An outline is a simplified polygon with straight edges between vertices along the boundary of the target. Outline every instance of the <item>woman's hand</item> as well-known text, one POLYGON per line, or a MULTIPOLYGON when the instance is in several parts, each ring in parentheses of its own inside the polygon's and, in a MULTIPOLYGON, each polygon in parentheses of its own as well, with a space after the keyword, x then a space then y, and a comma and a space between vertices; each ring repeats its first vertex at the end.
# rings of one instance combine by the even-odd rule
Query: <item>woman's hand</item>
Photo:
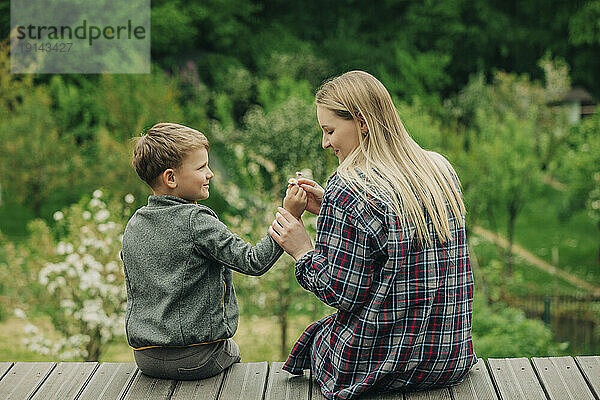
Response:
POLYGON ((301 220, 296 219, 294 216, 282 207, 278 207, 278 211, 272 225, 268 228, 268 232, 275 241, 289 254, 297 261, 308 252, 313 250, 313 246, 309 236, 301 220))
POLYGON ((324 189, 318 184, 314 181, 306 178, 298 178, 298 185, 305 191, 307 195, 307 199, 306 210, 307 211, 318 216, 320 209, 324 194, 324 189))

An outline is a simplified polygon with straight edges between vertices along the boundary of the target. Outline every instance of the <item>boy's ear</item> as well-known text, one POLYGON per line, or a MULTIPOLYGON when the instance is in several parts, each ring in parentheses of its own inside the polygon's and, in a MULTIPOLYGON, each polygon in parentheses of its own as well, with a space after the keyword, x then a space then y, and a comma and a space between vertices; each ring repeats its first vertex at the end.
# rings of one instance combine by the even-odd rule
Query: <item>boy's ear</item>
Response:
POLYGON ((168 187, 174 190, 177 186, 176 178, 174 170, 169 168, 170 169, 166 169, 161 175, 161 178, 164 184, 168 187))

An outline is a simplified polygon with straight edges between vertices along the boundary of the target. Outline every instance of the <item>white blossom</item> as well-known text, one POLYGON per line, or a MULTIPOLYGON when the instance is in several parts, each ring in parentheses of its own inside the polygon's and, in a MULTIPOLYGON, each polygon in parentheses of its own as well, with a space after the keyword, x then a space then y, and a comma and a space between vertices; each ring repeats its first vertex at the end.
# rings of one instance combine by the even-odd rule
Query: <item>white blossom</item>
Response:
POLYGON ((53 215, 54 220, 59 221, 63 219, 64 218, 64 214, 60 211, 56 211, 53 215))
POLYGON ((91 212, 90 212, 86 210, 82 214, 83 219, 85 220, 89 220, 91 217, 91 212))
POLYGON ((14 313, 17 318, 24 319, 26 318, 26 316, 25 312, 21 309, 18 308, 14 310, 14 313))
POLYGON ((124 199, 126 203, 131 204, 135 201, 135 197, 130 193, 129 193, 125 195, 124 199))
POLYGON ((38 332, 39 331, 37 327, 35 325, 31 324, 27 324, 24 328, 24 332, 27 334, 34 334, 38 332))
POLYGON ((55 250, 58 255, 64 255, 66 252, 66 247, 65 243, 61 242, 59 242, 55 250))
POLYGON ((98 189, 93 192, 93 197, 96 198, 101 198, 103 196, 103 192, 100 190, 98 189))
POLYGON ((97 212, 94 218, 95 221, 98 222, 102 222, 106 220, 110 215, 109 211, 104 209, 101 209, 101 210, 97 212))

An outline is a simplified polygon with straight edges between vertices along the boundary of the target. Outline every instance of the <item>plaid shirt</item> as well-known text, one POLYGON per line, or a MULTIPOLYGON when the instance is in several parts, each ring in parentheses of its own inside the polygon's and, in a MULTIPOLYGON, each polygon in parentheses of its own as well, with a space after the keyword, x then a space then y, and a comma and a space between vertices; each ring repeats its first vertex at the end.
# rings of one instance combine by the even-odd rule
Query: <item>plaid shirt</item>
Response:
MULTIPOLYGON (((328 180, 317 224, 315 250, 308 253, 296 262, 296 277, 301 286, 312 292, 322 301, 338 310, 335 314, 326 317, 309 326, 295 344, 283 369, 295 374, 302 373, 302 369, 310 368, 325 397, 329 399, 351 399, 370 389, 381 391, 399 390, 410 391, 458 384, 477 360, 472 347, 471 332, 473 281, 464 228, 451 217, 450 226, 454 239, 444 244, 434 239, 433 246, 419 245, 414 237, 414 226, 402 229, 394 209, 378 201, 378 212, 335 174, 328 180)), ((430 236, 436 238, 431 218, 427 216, 430 236)))

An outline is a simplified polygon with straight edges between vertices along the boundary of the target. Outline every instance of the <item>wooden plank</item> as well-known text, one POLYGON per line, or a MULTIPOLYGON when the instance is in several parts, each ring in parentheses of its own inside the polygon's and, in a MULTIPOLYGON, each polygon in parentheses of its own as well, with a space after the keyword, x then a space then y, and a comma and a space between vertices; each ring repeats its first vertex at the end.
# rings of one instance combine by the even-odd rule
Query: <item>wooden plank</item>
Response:
POLYGON ((496 393, 490 376, 483 359, 480 358, 476 364, 471 369, 461 384, 450 389, 455 400, 495 400, 499 398, 496 393))
POLYGON ((591 400, 595 399, 588 387, 573 358, 569 356, 563 357, 536 357, 532 358, 533 364, 550 399, 591 400))
POLYGON ((600 398, 600 356, 579 356, 575 358, 576 362, 580 369, 587 383, 591 389, 594 394, 596 398, 600 398))
POLYGON ((182 381, 178 381, 171 399, 174 400, 178 399, 183 400, 191 399, 198 400, 216 400, 225 374, 225 371, 217 375, 209 378, 200 380, 182 381))
POLYGON ((303 375, 293 375, 281 369, 284 363, 282 362, 272 362, 269 374, 266 393, 265 400, 308 400, 310 395, 309 391, 310 387, 310 374, 309 370, 305 370, 303 375))
POLYGON ((78 400, 109 400, 120 399, 127 390, 135 376, 137 368, 134 363, 102 363, 95 372, 83 391, 78 400))
POLYGON ((8 370, 12 367, 13 363, 11 362, 0 362, 0 380, 2 379, 8 370))
POLYGON ((498 392, 503 399, 520 399, 525 400, 546 399, 543 389, 535 374, 531 365, 527 358, 513 358, 509 359, 488 359, 488 363, 492 379, 496 387, 498 392))
MULTIPOLYGON (((402 400, 407 398, 408 394, 403 394, 403 392, 396 392, 374 393, 370 393, 368 392, 358 397, 362 400, 402 400)), ((440 397, 440 399, 445 399, 445 397, 440 397)))
POLYGON ((0 399, 6 400, 15 399, 30 399, 31 397, 57 364, 53 362, 18 362, 12 367, 0 382, 0 399))
MULTIPOLYGON (((452 400, 450 390, 446 388, 442 389, 439 389, 423 391, 414 392, 406 393, 404 398, 407 400, 452 400)), ((402 399, 399 396, 398 399, 402 399)))
POLYGON ((260 362, 256 363, 235 363, 228 369, 224 379, 223 388, 222 387, 220 398, 230 400, 262 400, 265 392, 268 373, 268 362, 260 362))
POLYGON ((36 400, 68 400, 75 399, 98 366, 98 362, 61 362, 50 374, 31 399, 36 400))
POLYGON ((155 378, 145 375, 138 370, 133 382, 127 391, 124 400, 152 400, 169 399, 174 390, 176 384, 176 380, 168 380, 155 378))

